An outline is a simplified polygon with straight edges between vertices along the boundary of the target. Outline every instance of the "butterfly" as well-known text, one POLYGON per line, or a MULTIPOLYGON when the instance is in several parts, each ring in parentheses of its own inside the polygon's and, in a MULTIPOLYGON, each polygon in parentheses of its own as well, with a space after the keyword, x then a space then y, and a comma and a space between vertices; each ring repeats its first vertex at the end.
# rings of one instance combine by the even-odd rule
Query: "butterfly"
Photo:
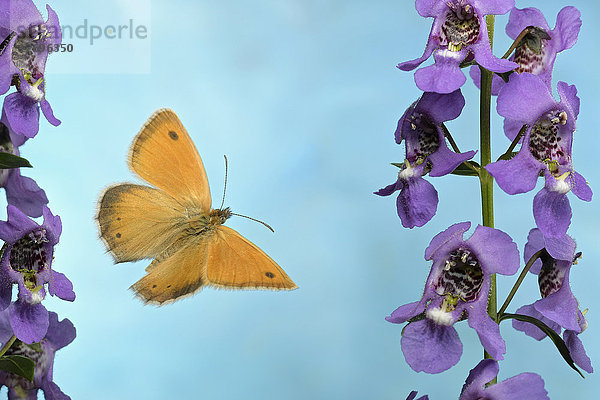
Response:
POLYGON ((151 115, 133 141, 128 160, 131 170, 152 186, 124 183, 111 186, 100 197, 97 218, 101 237, 116 263, 154 258, 146 269, 147 274, 130 287, 146 303, 162 305, 198 291, 207 286, 231 289, 256 289, 291 290, 297 287, 280 266, 259 248, 234 230, 222 224, 233 214, 229 208, 212 209, 208 180, 200 155, 186 130, 175 113, 169 109, 159 109, 151 115))

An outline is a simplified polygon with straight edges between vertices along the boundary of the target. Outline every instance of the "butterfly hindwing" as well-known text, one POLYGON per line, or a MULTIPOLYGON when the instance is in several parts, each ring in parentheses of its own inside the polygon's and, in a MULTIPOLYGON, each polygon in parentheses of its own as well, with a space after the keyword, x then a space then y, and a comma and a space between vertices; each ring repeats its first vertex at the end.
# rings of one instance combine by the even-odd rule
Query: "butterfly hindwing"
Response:
POLYGON ((200 290, 206 283, 204 272, 208 254, 207 250, 208 242, 206 237, 198 236, 187 236, 178 240, 154 260, 147 269, 148 273, 142 278, 132 285, 131 289, 145 302, 159 305, 176 300, 182 297, 200 290))
POLYGON ((215 228, 208 241, 208 258, 206 264, 206 277, 209 284, 220 288, 243 289, 258 289, 291 290, 297 288, 295 284, 287 275, 282 268, 259 248, 234 230, 222 225, 215 228))
POLYGON ((131 169, 147 182, 165 191, 185 205, 193 206, 202 211, 209 211, 211 207, 211 200, 209 186, 205 170, 201 159, 193 142, 176 114, 171 109, 158 109, 146 122, 134 140, 130 151, 129 162, 131 169))
POLYGON ((184 226, 183 216, 186 210, 178 202, 166 193, 160 190, 144 186, 132 184, 120 184, 108 188, 101 196, 97 218, 99 225, 100 233, 116 262, 122 262, 139 260, 145 258, 154 258, 168 247, 179 235, 184 226))

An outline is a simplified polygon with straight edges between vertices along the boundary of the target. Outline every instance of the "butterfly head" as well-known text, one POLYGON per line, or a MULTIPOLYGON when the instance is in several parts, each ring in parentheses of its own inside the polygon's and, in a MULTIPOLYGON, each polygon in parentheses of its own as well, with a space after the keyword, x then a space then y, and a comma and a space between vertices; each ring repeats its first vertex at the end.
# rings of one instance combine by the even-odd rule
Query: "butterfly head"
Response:
POLYGON ((229 207, 227 207, 223 209, 214 209, 210 211, 209 218, 209 224, 214 226, 215 225, 220 225, 224 224, 227 219, 231 217, 232 213, 229 207))

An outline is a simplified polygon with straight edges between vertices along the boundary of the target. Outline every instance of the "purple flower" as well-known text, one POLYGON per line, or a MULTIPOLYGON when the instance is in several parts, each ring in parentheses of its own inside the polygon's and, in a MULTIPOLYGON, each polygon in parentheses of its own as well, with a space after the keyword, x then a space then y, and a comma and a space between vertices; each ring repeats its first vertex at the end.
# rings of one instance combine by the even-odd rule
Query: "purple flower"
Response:
POLYGON ((438 177, 451 173, 458 165, 474 156, 476 152, 472 151, 458 154, 451 151, 447 146, 443 131, 440 127, 441 123, 457 118, 465 105, 465 101, 459 89, 449 94, 442 94, 427 92, 407 109, 399 121, 395 134, 396 143, 401 144, 404 140, 406 151, 406 159, 399 172, 397 181, 374 193, 381 196, 388 196, 396 191, 400 191, 397 200, 397 211, 404 227, 410 228, 423 226, 434 216, 437 209, 438 196, 434 186, 421 177, 427 173, 431 176, 438 177))
MULTIPOLYGON (((415 400, 418 392, 416 391, 412 391, 409 395, 406 400, 415 400)), ((427 395, 423 395, 425 396, 420 397, 417 399, 416 400, 429 400, 429 398, 427 395)))
POLYGON ((9 0, 1 2, 0 9, 0 26, 4 32, 8 32, 3 49, 0 54, 0 93, 6 93, 13 82, 17 88, 17 92, 7 95, 4 100, 3 117, 16 133, 32 139, 37 133, 39 128, 39 111, 40 107, 47 120, 53 125, 57 126, 61 122, 54 117, 52 109, 46 98, 44 79, 45 66, 48 54, 48 47, 61 43, 62 36, 57 14, 47 5, 48 19, 45 23, 40 13, 31 0, 9 0))
POLYGON ((416 68, 433 54, 435 62, 433 65, 419 69, 415 74, 415 81, 419 89, 427 92, 450 93, 458 89, 465 83, 466 79, 459 66, 462 61, 475 59, 478 64, 491 71, 498 72, 506 72, 517 68, 517 64, 511 61, 496 58, 491 51, 485 19, 486 15, 494 14, 498 15, 507 13, 514 5, 514 0, 416 0, 416 8, 420 16, 434 18, 431 30, 424 53, 421 57, 411 61, 400 63, 397 67, 404 71, 410 71, 416 68))
POLYGON ((433 238, 425 253, 426 260, 433 260, 431 271, 427 280, 423 296, 420 301, 404 305, 395 310, 386 320, 393 323, 402 323, 413 319, 404 329, 401 341, 402 350, 408 364, 417 372, 437 373, 447 370, 459 361, 462 351, 462 344, 453 326, 458 320, 468 319, 469 326, 477 331, 480 341, 487 352, 494 358, 500 360, 505 352, 505 344, 500 334, 498 325, 487 315, 487 305, 491 279, 490 274, 513 275, 519 267, 519 253, 516 245, 507 234, 499 230, 479 225, 468 240, 463 241, 463 235, 471 226, 470 221, 453 225, 433 238))
POLYGON ((499 369, 497 361, 490 359, 484 359, 474 368, 470 372, 463 386, 459 400, 477 400, 481 399, 494 400, 516 399, 539 400, 550 400, 544 387, 544 381, 538 374, 532 373, 523 373, 488 387, 485 386, 498 375, 499 369))
MULTIPOLYGON (((524 306, 518 309, 517 313, 531 316, 539 319, 560 335, 561 328, 565 329, 563 337, 575 363, 588 372, 593 372, 590 360, 587 356, 580 340, 577 335, 587 328, 587 322, 579 309, 579 305, 571 290, 569 283, 569 275, 571 267, 577 258, 575 253, 576 245, 574 240, 566 234, 561 238, 545 238, 539 229, 532 229, 529 233, 524 252, 524 259, 528 260, 538 251, 545 248, 539 259, 535 261, 529 272, 538 275, 541 299, 530 305, 524 306)), ((541 340, 547 335, 534 325, 521 321, 513 320, 513 327, 538 340, 541 340)))
MULTIPOLYGON (((20 355, 32 359, 35 363, 34 378, 32 382, 11 373, 0 371, 0 386, 7 386, 9 391, 9 399, 18 398, 37 399, 37 393, 39 389, 43 389, 45 400, 66 400, 70 399, 53 381, 53 370, 54 358, 56 351, 70 344, 76 338, 76 330, 70 320, 66 319, 59 321, 56 313, 49 311, 48 330, 38 347, 30 346, 20 341, 16 341, 5 354, 10 355, 20 355)), ((8 311, 0 312, 0 341, 5 344, 13 334, 8 313, 8 311)))
POLYGON ((46 292, 43 285, 48 284, 48 291, 50 295, 55 295, 64 300, 73 301, 75 297, 72 283, 61 273, 55 271, 51 268, 54 246, 58 243, 62 227, 60 217, 53 215, 45 205, 43 211, 44 221, 41 226, 29 218, 13 205, 7 206, 8 222, 0 221, 0 239, 4 240, 6 247, 0 261, 0 310, 9 309, 11 326, 17 338, 26 343, 39 342, 44 336, 48 327, 48 312, 41 302, 45 297, 46 292), (18 283, 18 300, 11 304, 13 283, 18 283))
MULTIPOLYGON (((576 43, 582 22, 581 22, 579 10, 572 6, 567 6, 562 9, 557 16, 555 27, 552 31, 541 11, 536 8, 512 9, 506 29, 506 33, 514 41, 525 28, 534 27, 520 42, 510 59, 520 65, 515 71, 519 73, 528 72, 539 76, 547 86, 551 88, 551 77, 554 61, 558 53, 570 48, 576 43)), ((494 74, 492 88, 492 94, 497 95, 499 91, 505 84, 502 78, 494 74)), ((470 74, 476 85, 480 87, 480 70, 476 67, 471 67, 470 74)), ((513 133, 507 132, 507 136, 514 138, 520 127, 519 125, 513 133)), ((507 129, 515 129, 510 124, 507 129)))
MULTIPOLYGON (((48 200, 45 193, 36 183, 33 179, 21 175, 20 168, 14 168, 12 169, 0 169, 0 186, 5 188, 8 204, 12 204, 31 217, 41 217, 43 206, 47 204, 48 200)), ((26 138, 13 132, 0 119, 0 152, 4 152, 19 155, 19 151, 18 147, 25 142, 26 138)))
POLYGON ((549 87, 537 76, 527 73, 511 75, 509 82, 498 95, 497 112, 507 118, 529 126, 523 138, 520 150, 516 156, 510 160, 502 160, 489 164, 485 168, 496 180, 499 186, 508 194, 526 193, 535 187, 540 171, 545 175, 545 187, 535 196, 533 204, 533 213, 537 225, 545 236, 559 238, 566 234, 571 218, 571 208, 566 193, 572 191, 576 196, 585 201, 590 201, 593 194, 584 177, 574 170, 571 157, 573 136, 580 103, 575 86, 570 86, 563 82, 557 83, 561 102, 555 102, 549 87))

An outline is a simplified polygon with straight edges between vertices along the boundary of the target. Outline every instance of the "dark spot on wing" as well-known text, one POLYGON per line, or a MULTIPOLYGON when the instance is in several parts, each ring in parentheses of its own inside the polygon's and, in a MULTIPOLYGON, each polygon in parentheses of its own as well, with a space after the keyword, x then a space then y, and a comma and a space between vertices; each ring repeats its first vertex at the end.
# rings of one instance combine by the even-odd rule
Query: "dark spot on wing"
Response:
POLYGON ((271 272, 267 272, 266 271, 265 276, 269 278, 274 278, 275 275, 271 272))
POLYGON ((169 137, 173 140, 178 140, 179 137, 177 133, 173 131, 169 131, 169 137))

